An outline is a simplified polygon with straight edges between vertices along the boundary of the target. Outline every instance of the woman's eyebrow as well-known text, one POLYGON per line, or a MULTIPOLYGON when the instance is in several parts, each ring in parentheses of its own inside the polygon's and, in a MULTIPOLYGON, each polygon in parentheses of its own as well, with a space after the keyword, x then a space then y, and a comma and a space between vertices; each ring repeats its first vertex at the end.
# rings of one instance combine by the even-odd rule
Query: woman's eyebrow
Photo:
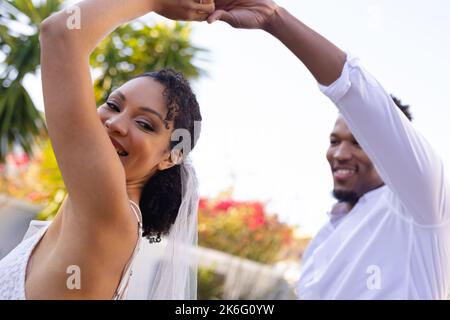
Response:
POLYGON ((121 99, 119 100, 122 100, 123 103, 124 101, 125 103, 126 99, 125 95, 118 90, 114 90, 116 91, 111 92, 108 97, 108 99, 113 97, 117 97, 121 99))
POLYGON ((140 109, 138 110, 145 112, 151 113, 157 116, 158 116, 158 119, 159 117, 161 121, 165 121, 164 120, 161 114, 155 110, 149 107, 142 106, 138 108, 140 109))
POLYGON ((126 97, 125 96, 121 91, 117 90, 113 92, 113 94, 117 94, 122 101, 124 102, 126 101, 126 97))
POLYGON ((144 106, 142 106, 138 108, 140 109, 138 110, 142 110, 140 111, 151 113, 157 116, 164 124, 167 129, 168 127, 168 122, 164 119, 160 113, 152 108, 144 106))
MULTIPOLYGON (((167 128, 168 128, 168 124, 167 120, 165 120, 159 112, 152 108, 144 106, 142 106, 138 108, 140 109, 138 110, 145 112, 150 113, 157 116, 165 126, 167 128)), ((110 94, 113 96, 118 96, 124 103, 126 100, 126 98, 124 94, 119 90, 116 90, 110 94)))

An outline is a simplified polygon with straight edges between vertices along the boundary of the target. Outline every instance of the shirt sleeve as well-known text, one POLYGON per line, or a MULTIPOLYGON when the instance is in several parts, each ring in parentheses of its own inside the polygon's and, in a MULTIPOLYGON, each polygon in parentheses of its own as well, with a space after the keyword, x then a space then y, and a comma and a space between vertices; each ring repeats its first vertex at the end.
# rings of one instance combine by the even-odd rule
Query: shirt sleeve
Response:
POLYGON ((395 104, 390 96, 370 73, 364 70, 357 58, 348 56, 341 75, 335 82, 328 86, 319 85, 320 90, 331 99, 338 108, 356 139, 373 163, 384 182, 399 198, 406 210, 418 225, 434 225, 446 222, 450 217, 450 208, 449 204, 450 194, 448 184, 446 180, 442 161, 430 145, 395 104))

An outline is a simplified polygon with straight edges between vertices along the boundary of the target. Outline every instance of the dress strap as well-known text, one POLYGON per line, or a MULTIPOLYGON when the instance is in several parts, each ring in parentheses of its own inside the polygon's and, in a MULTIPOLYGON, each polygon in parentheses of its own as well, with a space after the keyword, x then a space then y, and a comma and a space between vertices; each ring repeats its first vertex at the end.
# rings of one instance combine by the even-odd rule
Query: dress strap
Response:
POLYGON ((134 201, 130 200, 129 200, 132 205, 131 207, 139 223, 140 227, 142 227, 142 214, 140 208, 134 201))
POLYGON ((138 237, 136 245, 132 255, 126 265, 120 282, 113 296, 113 300, 123 300, 126 296, 130 278, 133 273, 132 266, 140 247, 141 238, 142 230, 142 215, 139 207, 136 203, 131 200, 129 200, 132 205, 130 206, 135 214, 138 221, 138 237))

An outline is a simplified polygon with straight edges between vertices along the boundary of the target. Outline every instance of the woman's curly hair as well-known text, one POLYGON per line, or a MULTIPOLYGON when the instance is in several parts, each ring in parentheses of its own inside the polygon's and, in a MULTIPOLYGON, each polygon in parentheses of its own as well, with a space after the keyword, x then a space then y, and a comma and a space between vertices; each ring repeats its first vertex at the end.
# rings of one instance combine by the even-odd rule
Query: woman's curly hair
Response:
MULTIPOLYGON (((182 185, 180 171, 180 165, 178 163, 169 169, 158 171, 146 182, 143 188, 139 204, 143 218, 143 236, 149 237, 167 234, 177 218, 178 211, 181 204, 182 192, 182 185)), ((150 72, 142 74, 136 77, 151 77, 165 87, 163 93, 168 111, 165 121, 166 126, 168 126, 168 121, 174 121, 174 130, 179 129, 185 129, 189 131, 191 139, 190 151, 193 149, 197 141, 199 132, 195 132, 195 122, 202 121, 198 102, 189 84, 182 74, 169 68, 166 68, 156 72, 150 72)), ((170 145, 171 150, 180 142, 171 140, 170 145)), ((184 158, 188 154, 183 154, 184 158)))

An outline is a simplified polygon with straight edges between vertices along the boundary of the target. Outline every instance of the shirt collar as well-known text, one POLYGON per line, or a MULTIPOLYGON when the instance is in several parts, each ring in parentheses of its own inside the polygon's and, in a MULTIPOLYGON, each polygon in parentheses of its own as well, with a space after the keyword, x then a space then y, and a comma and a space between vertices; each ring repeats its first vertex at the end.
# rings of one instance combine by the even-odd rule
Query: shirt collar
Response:
POLYGON ((387 188, 386 184, 381 186, 366 193, 358 200, 358 203, 364 203, 374 199, 380 196, 387 188))
POLYGON ((359 206, 365 203, 367 203, 375 199, 381 195, 387 188, 386 184, 379 187, 368 192, 367 192, 360 197, 358 201, 350 212, 343 214, 331 214, 331 211, 328 211, 327 214, 330 220, 330 222, 337 222, 342 217, 346 216, 357 206, 359 206))

